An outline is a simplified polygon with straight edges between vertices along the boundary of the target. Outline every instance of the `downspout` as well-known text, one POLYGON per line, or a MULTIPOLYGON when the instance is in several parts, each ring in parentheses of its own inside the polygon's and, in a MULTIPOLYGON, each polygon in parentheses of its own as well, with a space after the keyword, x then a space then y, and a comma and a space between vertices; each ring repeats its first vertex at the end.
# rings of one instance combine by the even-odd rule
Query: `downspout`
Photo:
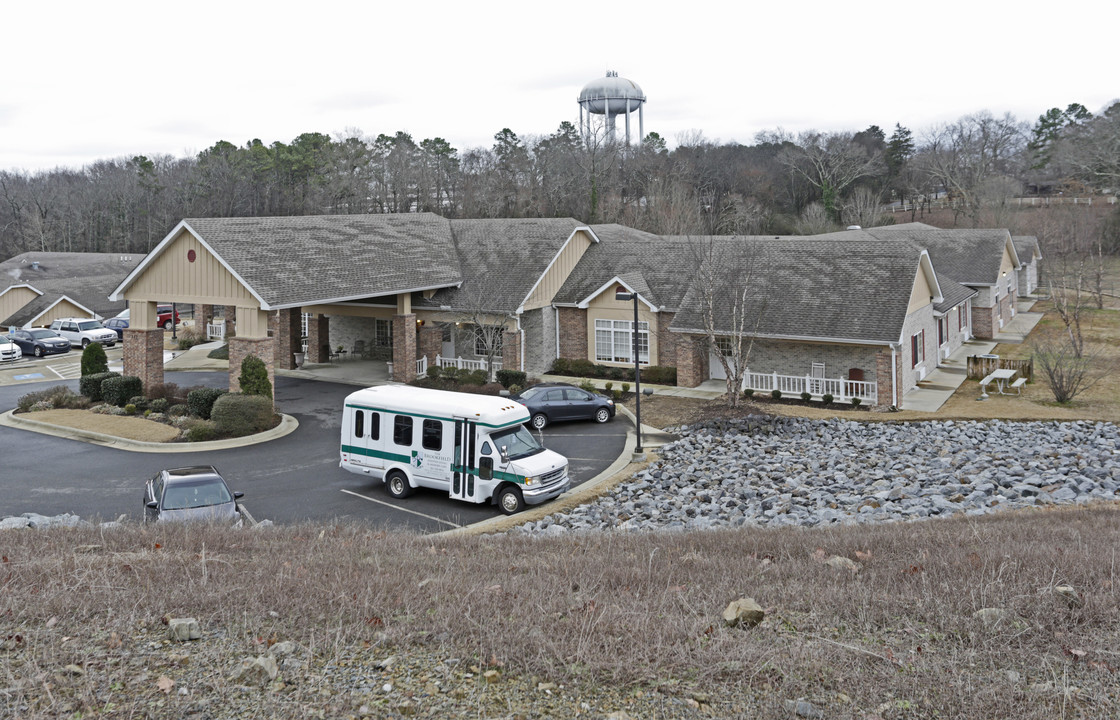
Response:
POLYGON ((519 362, 520 366, 518 369, 523 372, 525 371, 525 359, 526 353, 525 336, 525 332, 520 323, 520 313, 516 317, 516 321, 519 334, 520 344, 519 362))
POLYGON ((897 384, 897 363, 896 361, 897 345, 893 343, 891 345, 892 354, 891 359, 892 396, 893 404, 895 408, 899 408, 897 384))
POLYGON ((555 338, 554 353, 556 358, 559 358, 560 331, 559 328, 559 307, 554 306, 554 313, 555 319, 554 324, 555 338))

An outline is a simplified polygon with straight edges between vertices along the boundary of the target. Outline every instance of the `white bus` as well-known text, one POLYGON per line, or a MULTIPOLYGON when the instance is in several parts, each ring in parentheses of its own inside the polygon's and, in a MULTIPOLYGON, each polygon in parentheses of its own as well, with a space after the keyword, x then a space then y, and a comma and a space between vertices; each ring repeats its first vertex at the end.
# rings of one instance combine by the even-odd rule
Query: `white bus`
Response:
POLYGON ((419 486, 448 492, 451 498, 476 503, 491 502, 508 515, 522 510, 526 504, 540 504, 561 494, 570 487, 567 458, 541 446, 525 426, 530 414, 524 406, 508 398, 392 385, 357 390, 345 399, 341 435, 340 466, 350 472, 384 481, 391 497, 405 498, 419 486))

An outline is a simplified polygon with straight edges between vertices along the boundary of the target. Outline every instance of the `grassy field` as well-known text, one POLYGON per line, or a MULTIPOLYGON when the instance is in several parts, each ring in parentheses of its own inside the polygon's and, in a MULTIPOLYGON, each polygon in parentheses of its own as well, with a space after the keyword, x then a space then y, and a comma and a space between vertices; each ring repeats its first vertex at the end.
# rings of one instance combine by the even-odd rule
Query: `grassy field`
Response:
POLYGON ((515 536, 439 538, 381 532, 365 527, 334 525, 247 529, 148 527, 7 532, 0 536, 0 716, 8 718, 174 717, 195 718, 419 717, 432 718, 790 718, 794 716, 832 718, 1113 718, 1120 715, 1120 509, 1085 507, 884 526, 645 535, 603 535, 534 540, 515 536), (720 617, 728 602, 750 596, 766 610, 765 620, 754 628, 727 627, 720 617), (189 642, 169 641, 165 618, 196 618, 202 637, 189 642), (242 659, 276 657, 275 677, 240 677, 242 659), (824 561, 835 555, 857 563, 839 568, 824 561))

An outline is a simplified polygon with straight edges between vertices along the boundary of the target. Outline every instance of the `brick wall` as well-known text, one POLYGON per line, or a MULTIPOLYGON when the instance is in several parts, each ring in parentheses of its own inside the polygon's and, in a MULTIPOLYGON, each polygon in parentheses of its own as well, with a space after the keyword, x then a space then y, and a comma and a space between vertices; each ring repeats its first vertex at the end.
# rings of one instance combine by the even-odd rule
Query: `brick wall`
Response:
POLYGON ((521 366, 521 342, 520 333, 515 330, 504 330, 502 337, 502 351, 501 366, 504 369, 515 370, 520 370, 521 366))
POLYGON ((232 337, 229 341, 229 388, 231 392, 240 392, 240 384, 241 364, 247 356, 254 355, 263 361, 267 369, 269 381, 274 390, 273 394, 275 398, 275 341, 271 338, 254 338, 232 337))
POLYGON ((416 378, 415 363, 417 356, 417 333, 416 314, 394 315, 392 319, 393 351, 393 380, 399 382, 406 383, 416 378))
MULTIPOLYGON (((877 352, 874 358, 875 366, 874 377, 864 377, 869 380, 874 379, 877 383, 877 401, 876 406, 889 406, 895 403, 893 392, 893 384, 891 368, 892 353, 888 350, 877 352)), ((901 377, 901 368, 897 365, 901 364, 901 354, 895 354, 896 366, 896 377, 901 377)), ((901 394, 898 400, 901 404, 901 394)))
POLYGON ((587 329, 587 311, 579 308, 562 307, 559 310, 559 357, 574 359, 587 357, 588 340, 587 329))
POLYGON ((676 313, 660 312, 657 316, 656 332, 657 338, 657 353, 656 364, 660 366, 677 366, 678 344, 680 340, 680 334, 671 332, 669 328, 676 313))
POLYGON ((323 315, 313 315, 308 322, 308 352, 307 362, 316 363, 325 363, 329 362, 328 352, 330 345, 329 319, 323 315))
POLYGON ((124 329, 123 356, 123 375, 139 377, 146 393, 153 385, 164 383, 163 359, 164 345, 164 330, 158 329, 130 328, 124 329))
POLYGON ((440 354, 442 349, 443 327, 431 321, 427 321, 425 325, 420 327, 417 334, 417 349, 418 357, 427 357, 429 365, 429 367, 435 362, 436 356, 440 354))
POLYGON ((294 354, 302 351, 302 346, 300 341, 302 328, 301 315, 298 309, 283 309, 269 314, 269 328, 273 335, 275 346, 276 367, 280 369, 291 369, 295 367, 294 354))
POLYGON ((978 307, 974 305, 971 309, 972 317, 972 324, 973 336, 978 339, 992 339, 998 329, 998 322, 995 315, 996 311, 996 307, 978 307))
POLYGON ((703 336, 680 335, 676 345, 677 366, 677 385, 681 387, 696 387, 709 377, 708 359, 703 350, 705 340, 703 336))

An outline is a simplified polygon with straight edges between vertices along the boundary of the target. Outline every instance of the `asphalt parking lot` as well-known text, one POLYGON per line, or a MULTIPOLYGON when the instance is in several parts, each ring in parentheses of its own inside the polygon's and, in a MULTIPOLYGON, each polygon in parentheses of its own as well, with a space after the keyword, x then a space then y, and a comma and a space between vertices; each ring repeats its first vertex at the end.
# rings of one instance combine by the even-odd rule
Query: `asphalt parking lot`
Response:
MULTIPOLYGON (((433 532, 452 529, 500 515, 496 507, 452 501, 446 495, 423 489, 405 500, 391 499, 381 484, 338 468, 341 400, 354 389, 354 385, 278 376, 275 391, 278 410, 296 418, 300 427, 290 435, 265 443, 202 453, 138 453, 0 426, 0 518, 32 511, 48 516, 69 512, 87 519, 140 519, 144 481, 162 468, 196 464, 213 464, 223 473, 233 490, 245 492, 244 505, 255 519, 287 524, 305 521, 360 521, 387 528, 433 532)), ((622 452, 631 422, 621 415, 608 423, 580 422, 551 425, 543 431, 544 445, 568 457, 573 486, 586 482, 608 467, 622 452)), ((26 359, 0 369, 0 413, 15 407, 19 397, 31 391, 64 384, 76 390, 81 352, 39 359, 26 359)), ((198 386, 225 387, 229 381, 226 372, 167 372, 165 380, 186 387, 198 386)), ((120 345, 107 351, 111 365, 120 362, 120 345)))

